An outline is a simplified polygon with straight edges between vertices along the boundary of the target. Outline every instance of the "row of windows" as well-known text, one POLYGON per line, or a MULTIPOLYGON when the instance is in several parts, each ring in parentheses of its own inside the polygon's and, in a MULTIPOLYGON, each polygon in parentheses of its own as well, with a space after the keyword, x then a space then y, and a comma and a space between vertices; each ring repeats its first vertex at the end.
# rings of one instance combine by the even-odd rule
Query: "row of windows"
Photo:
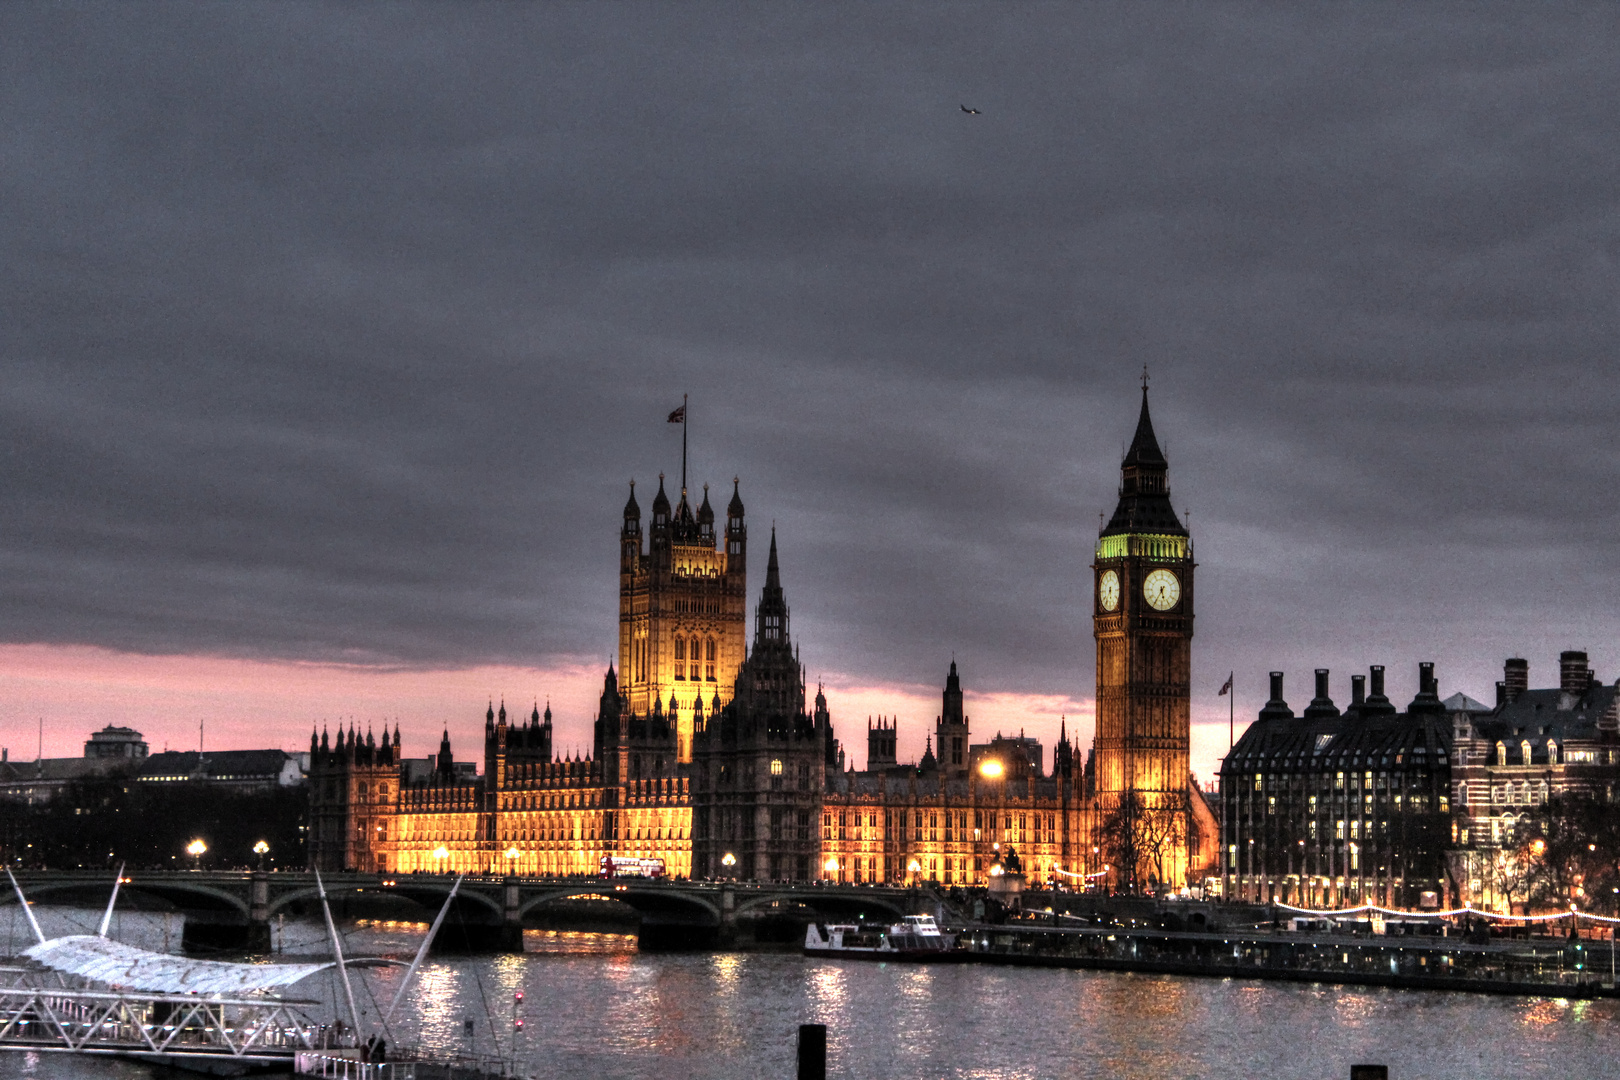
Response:
MULTIPOLYGON (((929 840, 939 840, 943 817, 943 840, 968 839, 968 811, 905 811, 883 812, 883 829, 885 834, 903 836, 909 827, 915 840, 924 840, 925 828, 929 840)), ((824 836, 831 839, 836 825, 838 838, 861 839, 863 824, 875 839, 879 815, 874 811, 841 811, 824 813, 824 836)), ((1050 841, 1056 832, 1056 813, 1008 814, 999 815, 1003 833, 1024 835, 1030 831, 1032 817, 1034 834, 1038 842, 1044 826, 1050 841)), ((973 826, 975 840, 987 829, 996 830, 998 817, 995 812, 974 811, 973 826)))
MULTIPOLYGON (((1425 773, 1354 772, 1338 771, 1331 776, 1331 791, 1355 790, 1399 788, 1404 785, 1421 786, 1427 782, 1429 774, 1425 773)), ((1313 787, 1320 791, 1329 791, 1329 774, 1322 773, 1303 776, 1284 774, 1285 775, 1254 773, 1253 778, 1253 791, 1298 789, 1313 787)))
POLYGON ((695 636, 689 639, 677 634, 674 639, 674 679, 682 681, 699 681, 701 664, 703 681, 716 682, 716 643, 713 638, 701 639, 695 636))

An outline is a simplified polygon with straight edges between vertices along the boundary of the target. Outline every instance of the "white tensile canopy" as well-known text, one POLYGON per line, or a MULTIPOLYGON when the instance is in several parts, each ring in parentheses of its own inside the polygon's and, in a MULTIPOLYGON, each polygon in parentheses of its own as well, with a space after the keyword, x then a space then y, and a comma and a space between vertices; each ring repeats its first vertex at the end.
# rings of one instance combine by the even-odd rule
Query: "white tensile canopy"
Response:
POLYGON ((73 935, 48 940, 24 951, 24 955, 51 969, 125 989, 145 992, 220 995, 239 995, 291 984, 336 964, 251 964, 196 960, 134 948, 96 935, 73 935))

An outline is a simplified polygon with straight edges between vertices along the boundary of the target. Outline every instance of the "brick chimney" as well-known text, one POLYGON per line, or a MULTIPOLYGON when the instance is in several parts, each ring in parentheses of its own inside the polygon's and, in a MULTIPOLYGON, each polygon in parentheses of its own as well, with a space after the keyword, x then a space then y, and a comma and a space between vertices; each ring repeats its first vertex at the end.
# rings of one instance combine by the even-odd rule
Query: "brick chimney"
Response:
POLYGON ((1583 694, 1588 688, 1590 679, 1587 653, 1583 651, 1569 650, 1560 653, 1560 691, 1573 694, 1583 694))
POLYGON ((1528 689, 1528 662, 1521 658, 1509 658, 1504 665, 1504 680, 1505 702, 1510 704, 1517 700, 1518 696, 1528 689))

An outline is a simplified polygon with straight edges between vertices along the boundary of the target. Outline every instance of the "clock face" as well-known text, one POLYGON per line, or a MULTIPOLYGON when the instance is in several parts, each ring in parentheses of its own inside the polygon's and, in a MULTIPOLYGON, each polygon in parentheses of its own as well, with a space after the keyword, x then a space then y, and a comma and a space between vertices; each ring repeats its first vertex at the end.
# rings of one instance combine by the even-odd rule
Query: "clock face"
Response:
POLYGON ((1143 583, 1144 598, 1152 609, 1163 611, 1171 610, 1180 600, 1180 582, 1172 571, 1165 569, 1157 569, 1148 574, 1143 583))
POLYGON ((1104 572, 1099 582, 1098 591, 1099 600, 1103 610, 1111 612, 1118 608, 1120 597, 1120 585, 1118 573, 1111 569, 1104 572))

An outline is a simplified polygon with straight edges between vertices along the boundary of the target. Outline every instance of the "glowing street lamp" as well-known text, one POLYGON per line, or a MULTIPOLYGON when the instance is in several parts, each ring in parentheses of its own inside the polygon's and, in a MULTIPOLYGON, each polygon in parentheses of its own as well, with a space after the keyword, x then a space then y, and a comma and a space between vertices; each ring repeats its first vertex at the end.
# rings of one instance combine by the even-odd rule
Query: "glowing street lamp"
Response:
POLYGON ((839 871, 840 866, 836 857, 830 857, 824 865, 824 870, 829 876, 835 874, 839 871))
POLYGON ((1002 777, 1004 770, 1000 761, 992 758, 982 762, 979 769, 980 773, 984 778, 993 780, 1002 777))
POLYGON ((508 861, 508 874, 513 873, 516 865, 516 861, 520 858, 521 854, 520 850, 514 845, 508 848, 505 852, 505 856, 508 861))
POLYGON ((253 852, 259 856, 259 868, 262 872, 264 868, 265 857, 271 848, 266 841, 261 838, 252 848, 253 852))
POLYGON ((436 863, 436 872, 443 874, 445 863, 448 859, 450 854, 446 846, 441 844, 432 851, 432 856, 436 863))
POLYGON ((730 852, 726 852, 721 859, 721 865, 725 868, 725 872, 729 874, 735 866, 737 861, 735 855, 730 852))
POLYGON ((195 838, 187 846, 185 850, 193 858, 194 866, 194 870, 200 869, 200 861, 201 857, 208 849, 206 843, 200 838, 195 838))

